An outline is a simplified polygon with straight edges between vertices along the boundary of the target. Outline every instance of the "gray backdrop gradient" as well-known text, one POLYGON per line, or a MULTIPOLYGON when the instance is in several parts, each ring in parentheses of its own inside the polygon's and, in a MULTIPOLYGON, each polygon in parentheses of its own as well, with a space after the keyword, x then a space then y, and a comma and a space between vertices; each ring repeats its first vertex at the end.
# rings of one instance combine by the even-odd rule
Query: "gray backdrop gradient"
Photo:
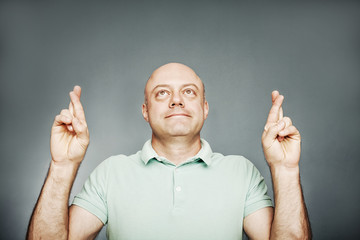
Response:
MULTIPOLYGON (((34 1, 30 3, 18 1, 0 1, 0 42, 1 116, 0 120, 1 188, 1 239, 24 239, 28 221, 46 175, 50 160, 49 145, 50 129, 54 118, 69 102, 68 93, 76 83, 83 87, 83 101, 91 137, 91 143, 74 185, 71 198, 79 191, 90 172, 102 161, 111 155, 135 153, 152 134, 141 114, 144 84, 151 72, 160 65, 173 61, 187 64, 199 74, 206 86, 206 95, 211 108, 201 135, 211 144, 213 150, 225 154, 240 154, 251 160, 264 176, 272 196, 270 172, 262 154, 260 137, 271 103, 270 94, 275 88, 285 95, 284 110, 302 133, 301 179, 315 239, 360 239, 359 219, 360 215, 359 161, 360 111, 360 57, 359 46, 360 1, 137 1, 60 3, 53 1, 34 1)), ((103 230, 98 239, 106 238, 103 230)))

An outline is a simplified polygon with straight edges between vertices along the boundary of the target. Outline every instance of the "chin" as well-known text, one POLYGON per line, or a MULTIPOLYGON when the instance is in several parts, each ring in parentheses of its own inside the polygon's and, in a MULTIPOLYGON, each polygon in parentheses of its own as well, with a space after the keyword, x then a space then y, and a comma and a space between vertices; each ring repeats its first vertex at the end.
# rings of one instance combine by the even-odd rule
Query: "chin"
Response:
POLYGON ((182 136, 186 136, 190 134, 190 131, 170 131, 168 134, 171 136, 175 136, 173 137, 180 136, 178 137, 182 136))
POLYGON ((186 136, 193 132, 191 129, 178 126, 173 128, 168 131, 169 135, 174 136, 186 136))

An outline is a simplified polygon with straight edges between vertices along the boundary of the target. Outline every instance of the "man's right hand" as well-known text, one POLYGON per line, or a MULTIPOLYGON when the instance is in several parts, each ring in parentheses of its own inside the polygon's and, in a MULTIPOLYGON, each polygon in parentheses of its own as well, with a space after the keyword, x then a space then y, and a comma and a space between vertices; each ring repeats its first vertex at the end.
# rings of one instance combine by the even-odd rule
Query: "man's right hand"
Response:
POLYGON ((68 109, 63 109, 60 114, 56 116, 51 130, 50 149, 53 163, 62 163, 66 164, 71 163, 79 164, 83 159, 85 155, 89 142, 89 133, 85 117, 84 111, 82 105, 80 101, 81 92, 81 88, 79 86, 75 86, 73 90, 70 93, 70 98, 71 100, 68 109))
MULTIPOLYGON (((48 174, 33 212, 30 222, 27 235, 27 239, 68 239, 69 229, 74 233, 69 234, 76 237, 79 232, 86 232, 88 235, 97 233, 102 227, 102 223, 98 218, 96 228, 87 226, 92 232, 86 231, 70 224, 68 206, 69 198, 72 185, 75 179, 78 168, 85 155, 89 142, 89 134, 83 108, 80 102, 81 88, 76 85, 70 95, 71 102, 68 109, 63 109, 60 114, 55 117, 51 132, 50 147, 52 159, 48 174)), ((80 215, 74 211, 73 216, 80 215)), ((84 238, 75 238, 78 239, 86 239, 84 238)), ((85 216, 83 212, 82 216, 85 216)))

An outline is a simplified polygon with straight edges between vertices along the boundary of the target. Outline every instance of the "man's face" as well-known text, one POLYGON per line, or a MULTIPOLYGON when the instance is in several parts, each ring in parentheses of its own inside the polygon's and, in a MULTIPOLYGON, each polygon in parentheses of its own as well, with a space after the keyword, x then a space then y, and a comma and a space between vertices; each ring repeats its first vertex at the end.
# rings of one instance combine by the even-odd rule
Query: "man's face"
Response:
POLYGON ((146 85, 145 92, 145 103, 143 104, 142 111, 144 118, 150 124, 154 136, 160 138, 183 136, 192 136, 199 135, 204 122, 208 114, 208 104, 204 96, 204 90, 202 82, 195 72, 185 65, 175 63, 171 63, 163 66, 154 71, 146 85))

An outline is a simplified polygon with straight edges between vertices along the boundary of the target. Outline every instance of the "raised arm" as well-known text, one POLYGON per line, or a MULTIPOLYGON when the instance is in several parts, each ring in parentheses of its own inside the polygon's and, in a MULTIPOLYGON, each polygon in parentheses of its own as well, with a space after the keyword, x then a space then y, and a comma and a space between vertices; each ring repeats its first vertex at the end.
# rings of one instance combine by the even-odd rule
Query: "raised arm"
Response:
MULTIPOLYGON (((52 158, 48 174, 42 189, 30 221, 27 235, 27 239, 68 239, 69 227, 68 201, 72 185, 75 179, 79 166, 85 155, 89 142, 89 133, 82 104, 80 103, 81 88, 76 85, 70 95, 71 100, 68 109, 64 109, 56 116, 51 130, 50 149, 52 158)), ((98 232, 101 228, 102 224, 99 219, 92 215, 87 221, 94 221, 98 232)), ((73 212, 77 216, 87 214, 80 210, 80 212, 73 212)))
POLYGON ((291 119, 287 117, 283 117, 282 105, 284 98, 277 90, 272 93, 272 106, 262 136, 262 142, 264 154, 270 168, 272 177, 274 191, 275 205, 274 216, 271 228, 270 239, 311 239, 311 232, 310 225, 304 200, 300 182, 299 164, 301 148, 301 139, 299 131, 292 123, 291 119))
POLYGON ((265 157, 269 165, 271 172, 273 184, 275 201, 275 208, 274 213, 271 208, 263 208, 251 214, 244 219, 244 229, 248 236, 252 239, 311 239, 311 230, 300 183, 299 164, 301 147, 300 144, 301 138, 299 132, 288 117, 283 117, 282 103, 284 98, 278 91, 272 91, 272 105, 262 136, 262 142, 265 157))

